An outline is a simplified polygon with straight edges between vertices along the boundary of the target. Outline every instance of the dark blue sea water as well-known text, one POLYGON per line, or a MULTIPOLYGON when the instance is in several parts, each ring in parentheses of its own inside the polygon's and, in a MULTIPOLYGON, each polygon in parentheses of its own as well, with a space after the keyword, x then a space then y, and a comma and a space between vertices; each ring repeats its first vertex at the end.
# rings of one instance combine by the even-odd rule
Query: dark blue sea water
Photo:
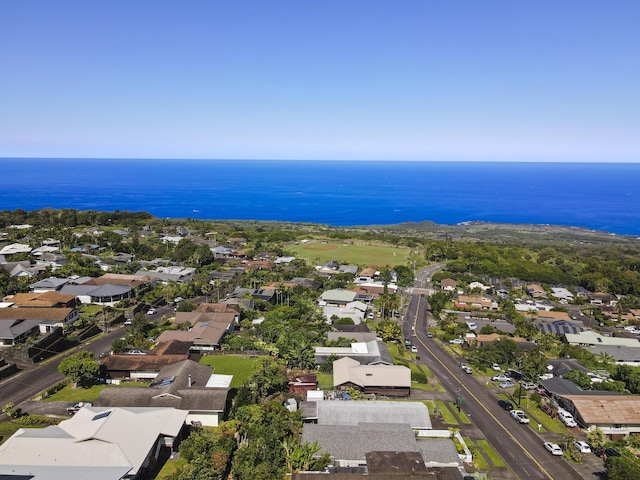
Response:
POLYGON ((157 217, 215 219, 251 219, 322 223, 339 226, 383 224, 428 220, 442 224, 476 221, 569 225, 632 235, 640 235, 640 164, 427 162, 177 160, 45 159, 5 159, 0 159, 0 210, 53 208, 147 211, 157 217))

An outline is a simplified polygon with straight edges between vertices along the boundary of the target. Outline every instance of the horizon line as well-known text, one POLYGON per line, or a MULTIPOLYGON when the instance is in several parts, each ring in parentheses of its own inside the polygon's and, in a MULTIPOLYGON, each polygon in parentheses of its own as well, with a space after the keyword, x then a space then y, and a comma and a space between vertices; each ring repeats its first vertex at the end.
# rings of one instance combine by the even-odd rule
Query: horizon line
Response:
POLYGON ((640 163, 640 159, 636 160, 588 160, 546 159, 535 160, 531 159, 512 160, 508 159, 478 159, 474 160, 462 159, 450 159, 442 160, 426 159, 422 160, 416 159, 329 159, 307 158, 214 158, 192 157, 131 157, 121 156, 115 157, 67 156, 0 156, 0 160, 116 160, 165 161, 212 161, 267 162, 271 161, 284 162, 375 162, 402 163, 529 163, 582 164, 635 164, 640 163))

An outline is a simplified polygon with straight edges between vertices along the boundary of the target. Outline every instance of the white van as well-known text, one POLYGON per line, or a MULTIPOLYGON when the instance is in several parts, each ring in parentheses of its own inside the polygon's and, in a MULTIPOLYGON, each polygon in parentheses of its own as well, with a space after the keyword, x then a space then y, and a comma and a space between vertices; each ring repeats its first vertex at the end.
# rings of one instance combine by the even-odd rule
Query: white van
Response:
POLYGON ((472 330, 476 330, 477 328, 477 324, 474 322, 469 322, 468 320, 467 324, 469 329, 472 330))

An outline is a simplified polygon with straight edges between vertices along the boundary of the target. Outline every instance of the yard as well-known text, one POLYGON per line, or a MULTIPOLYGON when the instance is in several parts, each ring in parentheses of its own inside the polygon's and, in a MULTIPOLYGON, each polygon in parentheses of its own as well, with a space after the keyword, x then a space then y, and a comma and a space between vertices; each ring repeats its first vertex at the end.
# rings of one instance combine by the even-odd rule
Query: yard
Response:
POLYGON ((374 266, 388 266, 392 267, 398 264, 407 264, 407 258, 410 252, 410 248, 393 246, 355 244, 338 242, 311 241, 307 243, 299 243, 290 247, 291 252, 298 257, 306 259, 310 262, 320 265, 333 260, 341 263, 374 266))
POLYGON ((214 374, 234 375, 230 386, 232 388, 238 388, 248 379, 253 372, 254 365, 257 359, 256 357, 250 357, 246 355, 204 355, 199 363, 211 366, 214 374))

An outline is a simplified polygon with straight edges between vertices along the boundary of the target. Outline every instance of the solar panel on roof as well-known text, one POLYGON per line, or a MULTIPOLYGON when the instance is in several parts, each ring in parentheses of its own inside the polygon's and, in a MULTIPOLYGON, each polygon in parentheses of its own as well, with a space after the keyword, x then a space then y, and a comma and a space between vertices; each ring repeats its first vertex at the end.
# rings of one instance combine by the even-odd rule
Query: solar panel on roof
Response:
POLYGON ((169 385, 172 383, 173 379, 174 378, 164 378, 160 383, 160 387, 164 387, 169 385))
POLYGON ((110 415, 111 411, 112 410, 107 410, 109 411, 102 412, 98 414, 95 415, 92 419, 92 421, 98 420, 104 418, 105 418, 110 415))

